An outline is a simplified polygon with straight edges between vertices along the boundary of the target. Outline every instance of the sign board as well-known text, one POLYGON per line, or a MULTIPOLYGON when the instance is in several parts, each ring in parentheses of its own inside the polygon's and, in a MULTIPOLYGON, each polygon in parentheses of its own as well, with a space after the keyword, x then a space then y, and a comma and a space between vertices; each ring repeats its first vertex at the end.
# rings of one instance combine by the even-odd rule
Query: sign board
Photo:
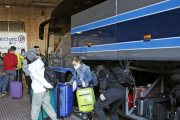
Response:
POLYGON ((9 48, 12 46, 15 46, 16 48, 16 53, 21 53, 21 49, 25 49, 27 52, 27 33, 23 33, 7 32, 0 32, 0 52, 3 53, 7 53, 9 48))

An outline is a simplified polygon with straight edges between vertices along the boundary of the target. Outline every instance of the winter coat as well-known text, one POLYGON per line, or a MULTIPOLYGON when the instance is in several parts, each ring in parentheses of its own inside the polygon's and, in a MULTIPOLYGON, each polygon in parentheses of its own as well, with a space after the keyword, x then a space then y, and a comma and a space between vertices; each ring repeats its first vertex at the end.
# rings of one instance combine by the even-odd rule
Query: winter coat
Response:
POLYGON ((30 76, 32 80, 31 88, 32 87, 34 93, 40 93, 46 91, 46 88, 50 88, 51 86, 51 84, 47 82, 45 78, 44 79, 44 74, 45 70, 43 61, 40 59, 36 59, 35 61, 28 65, 28 69, 30 72, 30 76))

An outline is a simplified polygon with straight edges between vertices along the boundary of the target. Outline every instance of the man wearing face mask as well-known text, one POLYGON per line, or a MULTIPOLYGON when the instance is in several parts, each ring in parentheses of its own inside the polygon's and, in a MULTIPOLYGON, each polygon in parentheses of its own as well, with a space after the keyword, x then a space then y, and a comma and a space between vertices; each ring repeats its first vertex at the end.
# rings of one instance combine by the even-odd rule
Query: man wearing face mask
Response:
POLYGON ((26 57, 25 49, 22 49, 21 51, 21 55, 24 57, 26 57))
POLYGON ((39 46, 35 46, 33 47, 37 49, 37 56, 40 56, 42 60, 46 67, 47 65, 48 67, 48 63, 45 56, 41 54, 41 52, 39 46))
MULTIPOLYGON (((83 63, 82 63, 81 59, 79 59, 78 55, 76 58, 75 56, 72 60, 72 65, 73 65, 75 70, 73 76, 70 81, 69 84, 73 84, 74 81, 76 81, 77 85, 77 89, 76 89, 77 91, 81 89, 87 88, 89 84, 92 80, 92 74, 89 66, 87 66, 83 63)), ((85 114, 82 116, 84 120, 87 120, 87 114, 85 114)))

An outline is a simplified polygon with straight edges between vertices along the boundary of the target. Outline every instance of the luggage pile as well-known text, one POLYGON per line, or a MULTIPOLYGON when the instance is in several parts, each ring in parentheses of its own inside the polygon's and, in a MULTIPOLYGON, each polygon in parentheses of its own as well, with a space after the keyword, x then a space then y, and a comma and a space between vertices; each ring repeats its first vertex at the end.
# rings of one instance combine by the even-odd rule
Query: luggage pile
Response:
MULTIPOLYGON (((73 108, 73 89, 71 85, 66 85, 61 83, 57 83, 57 85, 54 90, 49 90, 50 98, 51 98, 50 102, 55 111, 57 115, 57 117, 60 117, 65 118, 69 116, 70 115, 71 115, 73 108)), ((42 107, 41 108, 38 120, 42 120, 50 118, 49 117, 47 113, 46 113, 42 107)), ((33 90, 31 90, 31 102, 32 100, 33 94, 33 90)))
POLYGON ((152 89, 146 97, 142 97, 145 92, 147 91, 148 87, 142 86, 137 87, 134 89, 133 98, 135 102, 135 108, 134 112, 136 115, 144 117, 149 120, 180 120, 180 80, 180 68, 178 71, 177 69, 171 77, 171 81, 172 81, 174 85, 170 93, 168 94, 160 93, 160 87, 157 86, 152 89))

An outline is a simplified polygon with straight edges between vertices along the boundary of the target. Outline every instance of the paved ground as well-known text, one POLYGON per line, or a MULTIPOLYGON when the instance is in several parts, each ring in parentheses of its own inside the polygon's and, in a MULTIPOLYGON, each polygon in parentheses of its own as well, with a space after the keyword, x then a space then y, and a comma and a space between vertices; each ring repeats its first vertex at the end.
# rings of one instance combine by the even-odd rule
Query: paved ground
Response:
MULTIPOLYGON (((23 78, 24 89, 23 93, 23 97, 20 99, 13 99, 9 98, 9 93, 7 93, 5 98, 0 98, 0 120, 30 120, 30 113, 31 109, 30 102, 30 94, 27 93, 27 89, 26 84, 24 79, 23 78)), ((74 112, 73 111, 72 115, 67 118, 67 120, 80 120, 83 119, 79 116, 74 112)), ((111 120, 108 110, 105 110, 106 115, 107 119, 107 120, 111 120)), ((97 116, 97 115, 94 114, 93 117, 94 120, 99 120, 97 116)), ((119 116, 120 120, 129 120, 129 119, 119 116)), ((58 120, 62 120, 60 117, 58 120)))

